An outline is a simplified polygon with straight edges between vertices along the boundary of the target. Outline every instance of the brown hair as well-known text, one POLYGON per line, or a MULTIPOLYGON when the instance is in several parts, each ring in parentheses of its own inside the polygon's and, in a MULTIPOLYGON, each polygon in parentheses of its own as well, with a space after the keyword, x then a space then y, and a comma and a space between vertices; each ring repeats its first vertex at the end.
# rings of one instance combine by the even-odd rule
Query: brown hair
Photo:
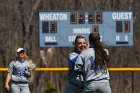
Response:
POLYGON ((90 33, 89 36, 89 43, 92 45, 94 45, 95 53, 95 59, 94 64, 93 64, 96 70, 98 69, 98 66, 102 66, 101 67, 106 70, 109 66, 110 68, 110 58, 109 57, 104 49, 103 45, 100 41, 100 34, 97 32, 92 32, 94 33, 90 33))

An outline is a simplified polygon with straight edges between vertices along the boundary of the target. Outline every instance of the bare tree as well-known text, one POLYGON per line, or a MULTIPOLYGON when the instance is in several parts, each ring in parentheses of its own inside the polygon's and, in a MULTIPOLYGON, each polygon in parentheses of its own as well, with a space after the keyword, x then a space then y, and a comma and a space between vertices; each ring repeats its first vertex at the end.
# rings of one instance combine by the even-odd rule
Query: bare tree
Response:
MULTIPOLYGON (((133 11, 134 21, 134 46, 132 47, 109 47, 110 55, 111 53, 112 63, 112 67, 139 67, 140 55, 140 48, 139 50, 140 44, 139 45, 140 37, 139 38, 140 30, 140 26, 139 28, 140 20, 140 16, 139 18, 140 12, 138 11, 140 7, 140 5, 139 7, 140 1, 138 0, 0 0, 0 46, 0 66, 3 67, 7 67, 11 59, 12 60, 15 56, 15 49, 18 47, 22 47, 26 48, 29 52, 30 57, 31 57, 37 66, 38 67, 66 67, 67 65, 67 55, 74 49, 69 47, 57 48, 52 47, 46 48, 40 48, 38 44, 39 40, 38 39, 38 11, 41 10, 128 10, 133 11)), ((44 93, 47 89, 47 83, 49 80, 54 81, 57 93, 63 93, 67 77, 67 72, 34 72, 33 76, 31 79, 30 86, 32 93, 44 93)), ((132 83, 131 72, 111 72, 111 85, 113 93, 131 93, 132 89, 132 83)), ((136 75, 135 73, 140 73, 135 71, 134 75, 134 86, 138 86, 133 90, 137 93, 139 93, 139 85, 140 81, 138 79, 140 76, 139 74, 136 75)))

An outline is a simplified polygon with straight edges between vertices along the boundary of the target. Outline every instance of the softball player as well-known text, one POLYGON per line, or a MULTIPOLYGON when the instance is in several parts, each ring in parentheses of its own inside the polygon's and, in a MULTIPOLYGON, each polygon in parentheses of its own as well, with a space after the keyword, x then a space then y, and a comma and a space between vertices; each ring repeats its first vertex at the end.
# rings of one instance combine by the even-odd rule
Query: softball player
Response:
POLYGON ((78 60, 75 64, 75 70, 80 71, 78 72, 83 72, 85 77, 84 78, 84 93, 111 93, 111 90, 109 82, 109 73, 107 69, 110 65, 110 60, 107 54, 109 52, 105 52, 108 50, 104 50, 102 45, 100 41, 100 37, 99 33, 95 32, 89 35, 89 39, 90 47, 86 50, 84 51, 80 54, 81 58, 79 56, 79 62, 78 60))
POLYGON ((85 50, 87 46, 86 40, 85 37, 81 36, 77 36, 75 40, 75 47, 74 52, 70 53, 69 56, 68 61, 69 59, 69 66, 68 77, 68 81, 65 88, 65 93, 83 93, 84 86, 83 85, 83 77, 82 73, 77 73, 79 72, 74 71, 75 62, 78 61, 79 58, 78 58, 81 52, 85 50))
POLYGON ((24 49, 23 48, 19 48, 16 50, 17 54, 17 60, 12 61, 9 65, 8 72, 6 79, 5 88, 11 92, 9 93, 30 93, 29 88, 28 82, 28 78, 25 73, 26 68, 28 67, 29 63, 26 59, 25 61, 26 57, 26 53, 24 49), (9 83, 11 79, 11 88, 9 87, 9 83))

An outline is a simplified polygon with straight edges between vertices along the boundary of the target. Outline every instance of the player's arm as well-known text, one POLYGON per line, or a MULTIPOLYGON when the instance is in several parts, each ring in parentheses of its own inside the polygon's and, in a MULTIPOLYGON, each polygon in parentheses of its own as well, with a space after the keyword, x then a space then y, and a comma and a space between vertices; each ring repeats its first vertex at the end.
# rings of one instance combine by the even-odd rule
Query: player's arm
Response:
POLYGON ((83 61, 83 57, 82 59, 81 54, 77 59, 75 63, 75 65, 74 70, 78 73, 83 73, 84 69, 82 68, 84 68, 83 61))
POLYGON ((9 92, 10 87, 9 86, 10 79, 11 80, 14 67, 14 61, 9 64, 8 72, 6 78, 5 87, 9 92))
POLYGON ((12 75, 11 73, 8 73, 6 78, 5 87, 9 92, 10 86, 9 88, 9 83, 11 79, 12 75))

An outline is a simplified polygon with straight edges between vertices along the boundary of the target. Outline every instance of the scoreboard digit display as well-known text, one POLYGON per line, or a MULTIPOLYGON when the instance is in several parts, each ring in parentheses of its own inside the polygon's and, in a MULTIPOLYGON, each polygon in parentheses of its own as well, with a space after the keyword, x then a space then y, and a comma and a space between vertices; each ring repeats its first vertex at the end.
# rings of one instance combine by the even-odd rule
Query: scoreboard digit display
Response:
POLYGON ((76 36, 79 35, 85 36, 88 41, 88 37, 89 33, 95 32, 99 32, 101 36, 100 35, 101 39, 100 41, 108 45, 113 46, 132 46, 133 44, 133 15, 132 11, 103 11, 85 10, 81 10, 77 11, 39 11, 39 43, 40 47, 52 47, 50 46, 57 47, 70 47, 74 45, 74 41, 76 36))

